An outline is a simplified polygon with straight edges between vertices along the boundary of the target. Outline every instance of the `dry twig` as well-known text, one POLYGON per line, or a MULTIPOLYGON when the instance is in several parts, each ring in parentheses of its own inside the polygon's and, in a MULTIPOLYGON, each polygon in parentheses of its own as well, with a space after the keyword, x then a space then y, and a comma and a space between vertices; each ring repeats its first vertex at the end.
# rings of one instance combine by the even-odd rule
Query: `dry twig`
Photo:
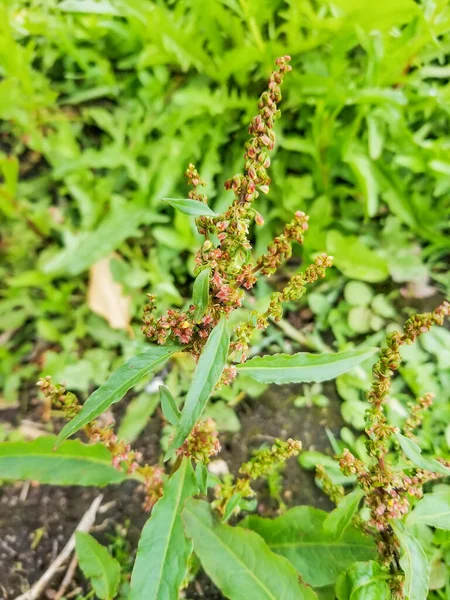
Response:
POLYGON ((60 568, 69 558, 75 547, 75 532, 78 531, 88 532, 95 522, 96 515, 104 496, 99 495, 92 503, 79 523, 76 529, 63 549, 39 580, 25 593, 15 598, 15 600, 37 600, 60 568))

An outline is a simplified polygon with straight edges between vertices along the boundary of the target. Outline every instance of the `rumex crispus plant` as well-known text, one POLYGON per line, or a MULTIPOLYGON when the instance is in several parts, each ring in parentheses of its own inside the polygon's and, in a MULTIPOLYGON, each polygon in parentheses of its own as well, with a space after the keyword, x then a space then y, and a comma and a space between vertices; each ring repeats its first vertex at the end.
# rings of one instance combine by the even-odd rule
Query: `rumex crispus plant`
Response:
MULTIPOLYGON (((185 172, 191 188, 188 199, 166 199, 174 208, 195 217, 197 230, 205 238, 195 257, 197 272, 190 306, 186 310, 172 309, 158 316, 158 299, 150 294, 143 318, 143 332, 150 342, 149 350, 125 363, 81 405, 74 395, 45 377, 38 383, 47 402, 69 420, 57 437, 17 443, 6 443, 1 446, 0 463, 4 479, 32 478, 47 484, 105 485, 131 478, 143 484, 144 507, 152 512, 142 532, 132 576, 129 597, 133 600, 175 600, 194 572, 192 553, 227 598, 247 600, 337 598, 341 600, 368 598, 426 598, 428 591, 428 560, 422 548, 405 524, 406 517, 427 482, 450 474, 450 467, 443 461, 424 457, 412 438, 431 397, 420 399, 403 426, 404 435, 388 424, 383 408, 393 373, 401 361, 399 349, 436 324, 441 326, 450 309, 446 302, 430 313, 408 319, 403 332, 392 332, 373 369, 374 383, 367 396, 372 408, 366 414, 367 452, 364 461, 345 449, 340 458, 341 469, 356 489, 347 495, 320 467, 316 473, 323 489, 338 506, 329 514, 308 506, 296 506, 273 520, 251 515, 233 527, 226 521, 252 508, 253 481, 270 473, 275 467, 301 451, 300 440, 276 440, 272 447, 262 449, 241 466, 235 479, 220 480, 208 473, 207 462, 221 451, 215 421, 201 418, 213 389, 230 384, 242 372, 262 383, 318 382, 335 378, 372 357, 377 349, 362 347, 338 353, 250 356, 254 332, 264 332, 271 321, 282 318, 284 303, 300 299, 309 285, 324 277, 333 260, 324 253, 270 297, 266 310, 251 312, 250 318, 230 328, 229 319, 261 277, 270 277, 292 254, 293 243, 301 244, 308 229, 308 216, 299 210, 268 247, 266 252, 254 261, 251 251, 251 229, 264 223, 254 206, 260 193, 269 193, 269 154, 275 143, 274 123, 279 116, 280 87, 290 68, 288 55, 279 59, 259 102, 259 111, 250 124, 242 174, 227 180, 224 187, 235 195, 224 214, 213 213, 200 189, 204 183, 193 164, 185 172), (156 465, 143 464, 141 455, 116 436, 111 423, 103 423, 100 415, 151 372, 160 368, 176 353, 190 353, 197 365, 182 408, 166 386, 160 388, 162 412, 174 429, 164 460, 156 465), (81 429, 91 443, 66 440, 81 429)), ((102 597, 113 597, 117 582, 106 590, 95 590, 102 597)), ((101 553, 94 545, 89 551, 101 553)))

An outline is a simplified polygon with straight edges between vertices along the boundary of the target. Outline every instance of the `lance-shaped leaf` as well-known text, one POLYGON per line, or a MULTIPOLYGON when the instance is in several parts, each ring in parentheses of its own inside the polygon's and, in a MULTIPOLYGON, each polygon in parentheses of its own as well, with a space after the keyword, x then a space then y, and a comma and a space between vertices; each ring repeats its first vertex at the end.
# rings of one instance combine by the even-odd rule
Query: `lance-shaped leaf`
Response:
POLYGON ((399 541, 403 553, 400 560, 400 565, 404 572, 405 576, 405 580, 403 590, 405 597, 409 600, 425 600, 428 596, 428 588, 430 573, 430 568, 427 556, 418 540, 410 534, 400 522, 396 522, 391 524, 399 541))
POLYGON ((350 524, 358 508, 360 501, 364 495, 362 489, 357 488, 345 496, 334 510, 330 512, 324 522, 324 530, 335 538, 339 538, 350 524))
POLYGON ((418 503, 412 512, 407 517, 407 523, 408 527, 420 523, 428 525, 439 529, 450 530, 450 491, 440 491, 438 492, 426 494, 418 503))
POLYGON ((271 550, 286 557, 293 565, 306 583, 314 587, 326 586, 334 583, 341 571, 347 569, 354 561, 365 561, 375 558, 376 548, 373 539, 351 526, 347 527, 339 541, 323 530, 323 525, 327 516, 327 512, 307 506, 300 506, 289 510, 281 516, 273 520, 254 516, 248 517, 240 524, 254 531, 263 537, 271 550))
POLYGON ((298 353, 293 355, 283 354, 270 355, 261 357, 255 357, 245 363, 237 366, 238 372, 248 375, 257 381, 263 383, 273 383, 280 384, 310 382, 318 382, 333 379, 353 368, 372 356, 377 352, 377 348, 360 348, 336 353, 313 354, 309 353, 298 353))
POLYGON ((391 594, 389 586, 386 581, 389 576, 386 572, 382 570, 379 564, 374 561, 357 562, 350 566, 350 568, 339 576, 336 586, 336 596, 338 600, 391 600, 391 594))
POLYGON ((201 415, 211 394, 221 375, 227 359, 230 337, 229 331, 226 319, 222 317, 218 324, 213 330, 199 358, 192 382, 188 391, 182 413, 175 432, 173 440, 166 455, 166 460, 172 456, 174 452, 184 441, 201 415))
POLYGON ((83 444, 78 440, 64 442, 57 451, 53 451, 56 436, 44 436, 28 442, 6 442, 0 443, 0 479, 9 480, 33 480, 43 484, 64 485, 102 486, 123 481, 127 476, 123 473, 118 471, 111 465, 111 455, 102 444, 90 445, 83 444))
POLYGON ((165 418, 169 423, 173 425, 177 425, 180 417, 181 413, 169 389, 165 386, 161 385, 159 388, 160 395, 161 407, 163 414, 165 418))
POLYGON ((405 455, 412 461, 414 465, 422 469, 448 476, 450 476, 450 468, 441 463, 437 460, 433 458, 427 458, 422 455, 422 451, 418 445, 410 439, 397 432, 396 437, 405 455))
POLYGON ((76 545, 76 553, 80 567, 86 577, 90 579, 91 583, 96 595, 102 600, 112 600, 116 595, 120 579, 120 563, 110 555, 107 549, 97 542, 92 536, 84 532, 78 531, 75 533, 76 545))
POLYGON ((299 583, 296 571, 288 561, 270 551, 264 540, 256 534, 239 527, 234 527, 221 523, 211 510, 207 502, 191 499, 186 502, 183 518, 187 535, 193 540, 194 550, 206 572, 226 597, 233 600, 311 600, 317 597, 311 589, 299 583))
POLYGON ((213 217, 216 216, 216 213, 210 209, 208 205, 200 201, 192 199, 185 199, 163 198, 163 201, 166 202, 183 213, 188 215, 195 216, 209 216, 213 217))
POLYGON ((154 346, 149 350, 129 360, 110 376, 107 381, 98 388, 87 400, 84 404, 81 411, 70 421, 66 424, 59 434, 56 443, 57 447, 64 440, 86 425, 115 403, 121 400, 125 394, 145 376, 154 369, 163 365, 171 355, 183 348, 177 345, 167 345, 165 346, 154 346))
POLYGON ((210 269, 208 268, 202 270, 195 280, 193 288, 193 296, 192 300, 195 307, 195 311, 194 316, 195 322, 199 322, 202 318, 207 310, 209 299, 209 285, 210 269))
POLYGON ((190 460, 183 460, 181 465, 165 486, 163 496, 156 504, 149 519, 143 529, 139 544, 131 581, 130 600, 176 600, 179 596, 179 588, 186 575, 188 559, 192 551, 192 542, 186 538, 182 521, 181 514, 186 498, 197 493, 197 487, 194 474, 190 460))

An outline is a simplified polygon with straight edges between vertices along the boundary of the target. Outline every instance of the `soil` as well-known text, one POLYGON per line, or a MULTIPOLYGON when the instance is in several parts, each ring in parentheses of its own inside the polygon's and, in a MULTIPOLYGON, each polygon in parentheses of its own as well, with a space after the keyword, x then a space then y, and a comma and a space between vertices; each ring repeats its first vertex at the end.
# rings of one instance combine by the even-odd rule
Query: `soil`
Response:
MULTIPOLYGON (((131 553, 135 552, 141 529, 149 515, 142 510, 143 497, 137 484, 130 481, 118 486, 109 486, 101 490, 91 488, 20 484, 0 486, 0 600, 10 600, 25 591, 38 580, 67 542, 81 518, 95 497, 102 492, 104 512, 97 516, 96 526, 92 533, 103 543, 108 543, 118 527, 123 527, 131 553)), ((296 408, 292 400, 301 393, 301 386, 270 387, 259 399, 247 399, 236 408, 242 427, 239 433, 226 433, 221 436, 222 451, 218 458, 225 460, 232 473, 264 443, 271 443, 274 437, 302 439, 304 449, 316 449, 332 453, 325 431, 325 425, 337 434, 343 424, 340 416, 339 403, 331 384, 325 392, 331 400, 327 408, 296 408)), ((331 508, 329 501, 315 485, 313 474, 302 470, 295 459, 291 459, 284 470, 283 499, 288 507, 299 504, 310 504, 325 509, 331 508)), ((156 462, 160 453, 159 439, 162 423, 160 415, 156 413, 134 446, 140 450, 148 462, 156 462)), ((184 594, 186 598, 212 600, 224 598, 201 570, 184 594)), ((269 496, 267 484, 261 481, 258 485, 258 513, 267 516, 276 514, 278 502, 269 496)), ((67 565, 54 579, 43 597, 53 599, 66 570, 67 565)), ((67 594, 77 588, 88 589, 78 568, 67 594)))

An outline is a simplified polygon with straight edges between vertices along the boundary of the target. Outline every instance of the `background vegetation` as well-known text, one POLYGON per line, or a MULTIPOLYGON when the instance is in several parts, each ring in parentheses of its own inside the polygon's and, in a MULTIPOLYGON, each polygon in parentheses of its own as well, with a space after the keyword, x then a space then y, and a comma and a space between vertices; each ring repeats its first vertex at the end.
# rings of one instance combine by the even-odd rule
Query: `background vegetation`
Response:
MULTIPOLYGON (((183 173, 189 162, 194 162, 206 181, 211 206, 219 210, 231 201, 222 184, 231 173, 241 171, 246 128, 276 56, 291 54, 293 70, 283 86, 282 118, 276 125, 278 141, 271 171, 273 182, 270 195, 257 201, 266 224, 255 232, 255 253, 259 253, 297 209, 310 214, 310 227, 304 245, 287 267, 289 273, 320 250, 335 256, 333 274, 311 292, 302 307, 295 306, 280 328, 272 327, 263 343, 272 351, 299 348, 343 350, 368 335, 367 345, 379 345, 387 331, 417 309, 436 305, 438 297, 449 293, 450 158, 449 99, 450 8, 447 1, 379 0, 337 0, 329 3, 304 0, 184 0, 169 2, 143 0, 11 0, 0 5, 0 169, 1 258, 0 271, 0 373, 3 385, 0 408, 19 408, 24 415, 36 401, 35 380, 47 374, 84 397, 117 366, 146 346, 139 327, 146 292, 157 294, 160 309, 190 301, 196 233, 191 220, 160 201, 163 196, 186 197, 183 173)), ((450 451, 450 332, 439 328, 405 351, 405 361, 388 407, 392 422, 404 418, 406 401, 430 391, 437 397, 422 430, 421 447, 448 459, 450 451)), ((357 430, 362 429, 369 372, 361 368, 336 380, 342 415, 348 426, 341 435, 358 445, 357 430)), ((129 406, 122 434, 135 439, 156 407, 154 390, 143 390, 129 406)), ((242 389, 224 390, 218 411, 228 427, 240 428, 231 406, 242 389)), ((321 386, 305 387, 295 403, 299 406, 328 403, 321 386)), ((0 439, 13 439, 25 434, 7 420, 0 427, 0 439)), ((175 391, 183 390, 183 376, 172 375, 175 391)), ((256 295, 262 302, 271 290, 260 285, 256 295)))

